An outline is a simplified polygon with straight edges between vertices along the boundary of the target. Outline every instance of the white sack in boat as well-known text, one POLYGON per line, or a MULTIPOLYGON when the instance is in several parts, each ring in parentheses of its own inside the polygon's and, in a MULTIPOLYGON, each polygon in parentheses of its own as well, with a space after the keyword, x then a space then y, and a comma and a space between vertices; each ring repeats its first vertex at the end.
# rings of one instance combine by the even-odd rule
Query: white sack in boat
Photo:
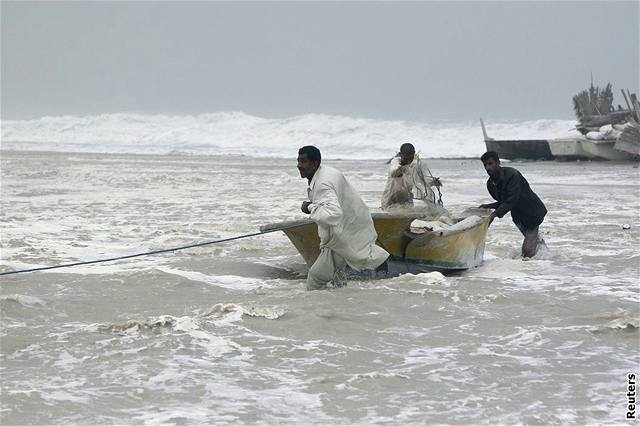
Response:
POLYGON ((450 226, 449 224, 435 220, 430 221, 426 221, 417 219, 412 222, 410 226, 411 232, 418 233, 422 233, 428 231, 433 231, 438 232, 447 230, 450 226))
POLYGON ((481 217, 472 215, 454 224, 450 217, 442 216, 436 220, 427 221, 418 219, 414 220, 411 224, 411 231, 415 233, 422 233, 426 231, 432 231, 436 232, 447 231, 454 231, 466 229, 473 227, 483 220, 481 217))
POLYGON ((598 131, 591 131, 586 134, 586 138, 592 140, 600 140, 604 139, 603 135, 598 131))
POLYGON ((586 134, 587 139, 593 140, 616 139, 620 137, 621 133, 619 130, 613 128, 611 124, 609 124, 600 127, 599 131, 595 131, 589 132, 586 134))
POLYGON ((451 231, 466 229, 470 228, 477 225, 479 223, 484 219, 480 217, 474 215, 468 217, 457 223, 449 227, 448 230, 451 231))

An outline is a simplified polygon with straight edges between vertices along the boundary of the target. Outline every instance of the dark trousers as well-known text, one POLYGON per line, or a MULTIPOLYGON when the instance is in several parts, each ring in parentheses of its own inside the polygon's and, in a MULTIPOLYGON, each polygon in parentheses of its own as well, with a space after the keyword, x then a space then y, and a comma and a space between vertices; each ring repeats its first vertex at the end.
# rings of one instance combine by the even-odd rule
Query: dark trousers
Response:
POLYGON ((537 226, 530 228, 525 227, 522 223, 518 222, 514 222, 524 237, 524 240, 522 246, 522 258, 528 258, 533 257, 537 252, 540 244, 544 244, 544 240, 541 240, 539 236, 539 226, 537 226))

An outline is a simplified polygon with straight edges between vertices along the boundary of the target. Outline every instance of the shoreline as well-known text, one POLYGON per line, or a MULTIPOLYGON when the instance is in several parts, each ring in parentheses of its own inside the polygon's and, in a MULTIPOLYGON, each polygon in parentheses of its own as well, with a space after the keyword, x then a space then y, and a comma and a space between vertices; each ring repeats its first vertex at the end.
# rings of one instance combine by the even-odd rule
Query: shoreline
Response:
MULTIPOLYGON (((25 150, 7 149, 0 147, 0 156, 7 154, 14 154, 56 155, 61 156, 65 155, 96 156, 131 157, 155 157, 164 158, 173 157, 194 159, 199 158, 224 158, 239 159, 248 158, 262 160, 267 160, 288 161, 295 160, 295 154, 289 157, 277 156, 254 156, 243 154, 220 154, 198 153, 175 152, 163 153, 140 153, 118 152, 63 151, 43 150, 25 150)), ((604 164, 634 164, 635 169, 639 166, 637 161, 581 160, 566 161, 556 160, 539 160, 519 159, 515 160, 501 159, 504 164, 515 163, 536 163, 545 164, 549 163, 566 164, 581 164, 585 163, 604 164)), ((359 161, 386 162, 392 157, 350 158, 333 158, 329 156, 324 156, 323 160, 335 162, 359 161)), ((476 157, 463 156, 461 157, 421 157, 427 160, 448 161, 480 161, 480 154, 476 157)))
MULTIPOLYGON (((190 158, 197 157, 219 158, 220 157, 243 158, 285 160, 289 160, 295 158, 295 154, 289 157, 281 156, 255 156, 243 154, 221 154, 199 153, 176 152, 160 153, 99 152, 85 151, 67 151, 45 150, 28 150, 8 149, 0 147, 0 154, 10 153, 11 154, 23 153, 67 155, 72 154, 87 156, 88 155, 136 156, 151 156, 166 157, 170 156, 190 158)), ((388 161, 390 157, 370 157, 354 159, 350 158, 333 158, 329 156, 323 156, 323 160, 332 161, 352 161, 356 160, 369 161, 388 161)), ((462 157, 420 157, 430 160, 479 160, 480 157, 471 157, 466 156, 462 157)))

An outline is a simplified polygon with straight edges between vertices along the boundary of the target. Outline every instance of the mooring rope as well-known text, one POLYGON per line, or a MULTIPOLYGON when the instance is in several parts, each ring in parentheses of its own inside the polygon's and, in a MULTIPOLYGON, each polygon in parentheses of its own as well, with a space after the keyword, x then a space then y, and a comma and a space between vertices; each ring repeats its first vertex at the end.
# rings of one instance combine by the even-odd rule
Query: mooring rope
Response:
POLYGON ((259 232, 241 235, 222 239, 193 244, 179 247, 163 249, 128 255, 94 260, 70 263, 51 266, 42 267, 19 270, 9 271, 0 273, 0 276, 17 274, 31 272, 47 270, 76 266, 94 264, 114 261, 158 254, 170 252, 209 245, 247 238, 304 226, 308 225, 310 223, 299 223, 291 225, 259 232))

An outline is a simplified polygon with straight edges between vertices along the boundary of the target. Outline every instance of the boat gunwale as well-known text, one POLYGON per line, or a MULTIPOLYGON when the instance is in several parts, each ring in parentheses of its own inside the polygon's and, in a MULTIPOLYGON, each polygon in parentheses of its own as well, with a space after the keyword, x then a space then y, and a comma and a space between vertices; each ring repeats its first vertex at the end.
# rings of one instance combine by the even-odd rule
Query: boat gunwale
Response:
MULTIPOLYGON (((264 225, 259 228, 261 232, 276 231, 280 229, 284 232, 290 231, 295 232, 289 227, 296 227, 300 228, 306 224, 310 225, 315 223, 313 220, 307 218, 301 219, 271 223, 264 225)), ((446 229, 441 231, 426 231, 423 233, 416 234, 416 236, 427 234, 432 234, 435 236, 444 237, 453 236, 468 231, 484 224, 488 220, 489 215, 481 216, 482 220, 469 227, 454 230, 450 231, 446 229)), ((371 215, 373 220, 378 219, 387 219, 391 220, 398 219, 416 219, 425 218, 424 214, 416 213, 399 214, 397 213, 392 214, 381 212, 372 212, 371 215)), ((456 223, 464 219, 460 217, 455 217, 456 220, 459 219, 456 223)))

